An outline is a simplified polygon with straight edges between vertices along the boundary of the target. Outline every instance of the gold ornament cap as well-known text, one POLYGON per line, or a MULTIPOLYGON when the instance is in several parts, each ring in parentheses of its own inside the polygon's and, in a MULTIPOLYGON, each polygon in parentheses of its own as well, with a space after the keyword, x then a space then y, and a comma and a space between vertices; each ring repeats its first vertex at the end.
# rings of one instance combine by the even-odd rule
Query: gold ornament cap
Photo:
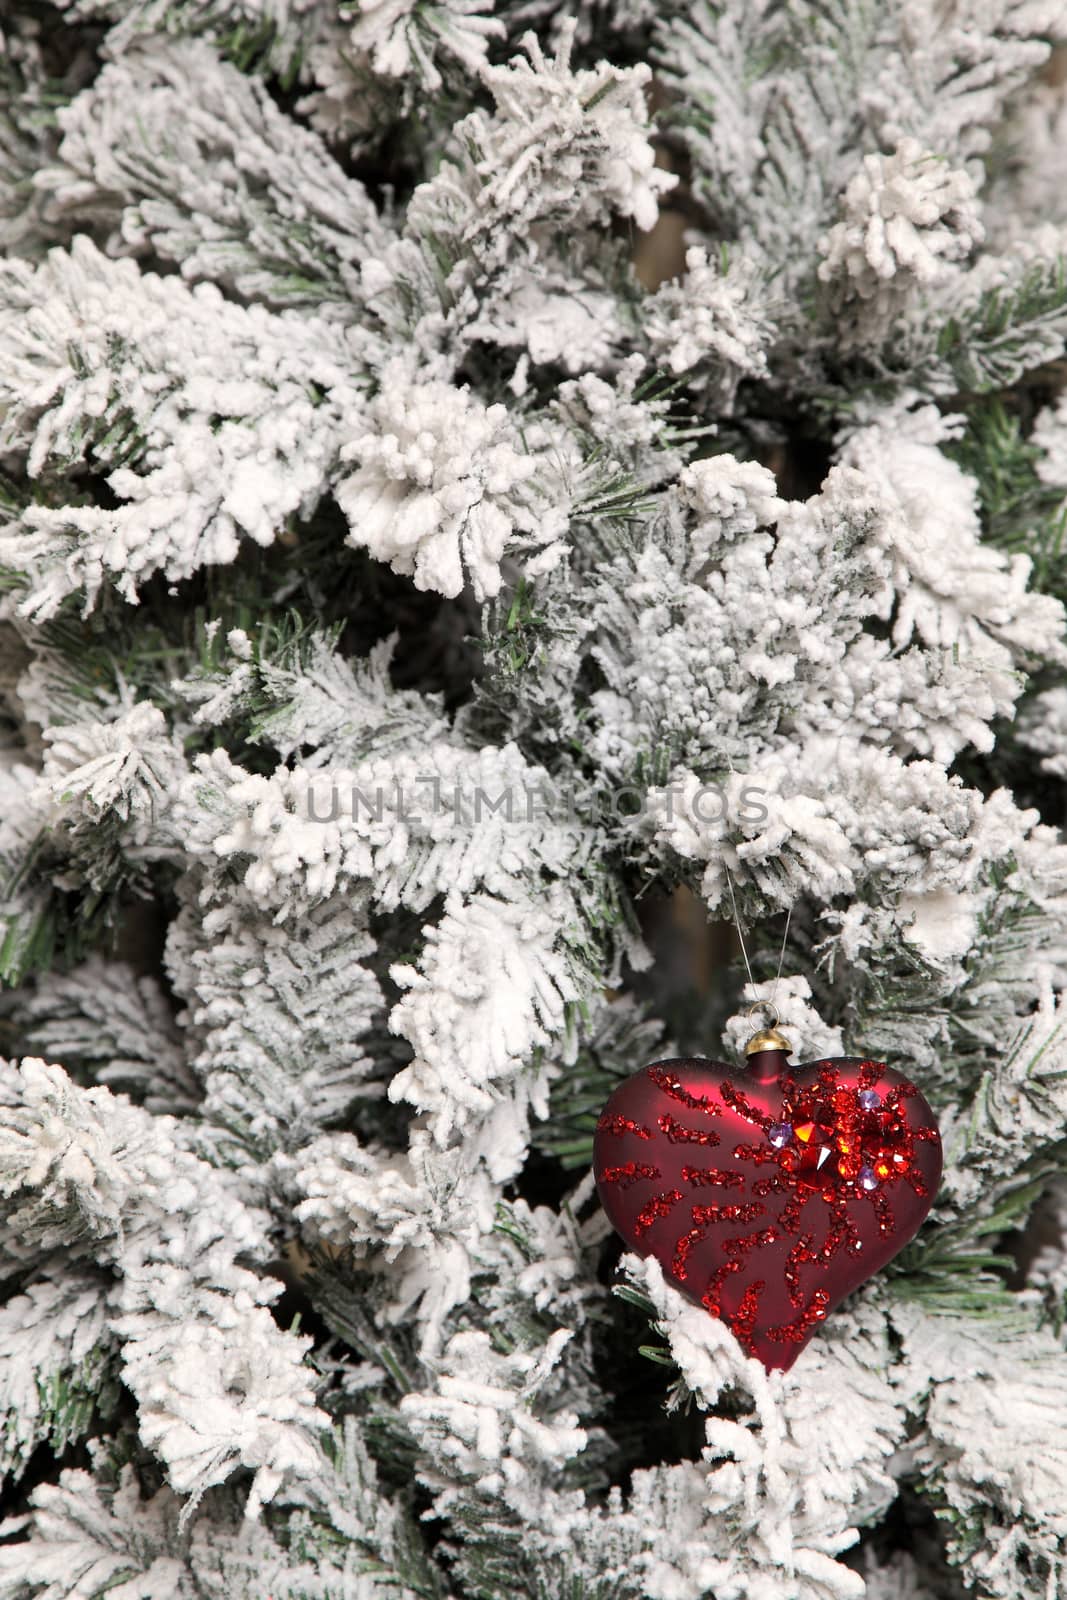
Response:
POLYGON ((788 1054, 792 1052, 792 1046, 789 1040, 774 1027, 767 1027, 756 1032, 747 1042, 745 1048, 745 1055, 749 1056, 766 1051, 782 1051, 788 1054))

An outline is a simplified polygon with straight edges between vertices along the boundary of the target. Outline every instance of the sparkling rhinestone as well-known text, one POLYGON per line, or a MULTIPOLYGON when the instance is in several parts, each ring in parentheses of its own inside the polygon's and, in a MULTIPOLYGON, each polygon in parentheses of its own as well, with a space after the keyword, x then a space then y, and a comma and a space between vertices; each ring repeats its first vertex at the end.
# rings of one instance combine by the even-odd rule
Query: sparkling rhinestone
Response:
POLYGON ((873 1169, 868 1164, 861 1167, 857 1176, 859 1184, 864 1190, 869 1191, 876 1189, 879 1185, 879 1179, 873 1169))
POLYGON ((768 1132, 768 1139, 772 1146, 780 1149, 790 1142, 793 1134, 792 1124, 785 1122, 778 1122, 770 1125, 768 1132))
POLYGON ((881 1105, 881 1097, 877 1090, 870 1089, 862 1089, 857 1096, 859 1107, 866 1111, 875 1110, 881 1105))
POLYGON ((819 1172, 833 1154, 832 1145, 834 1133, 832 1112, 826 1106, 818 1104, 808 1120, 793 1122, 794 1135, 800 1149, 800 1166, 802 1170, 819 1172))

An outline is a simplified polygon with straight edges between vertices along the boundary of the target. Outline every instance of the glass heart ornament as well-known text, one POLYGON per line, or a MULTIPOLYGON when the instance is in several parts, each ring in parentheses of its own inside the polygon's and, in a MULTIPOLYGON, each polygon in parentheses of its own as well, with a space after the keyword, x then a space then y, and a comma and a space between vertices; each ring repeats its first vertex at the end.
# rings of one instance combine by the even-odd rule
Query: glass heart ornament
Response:
POLYGON ((634 1252, 658 1259, 668 1282, 729 1326, 745 1350, 771 1370, 788 1370, 820 1324, 847 1295, 888 1263, 914 1236, 930 1209, 940 1181, 943 1154, 936 1119, 920 1090, 901 1072, 887 1064, 861 1057, 838 1057, 790 1066, 790 1044, 775 1028, 757 1032, 746 1046, 746 1070, 697 1057, 650 1064, 615 1088, 596 1126, 593 1167, 599 1196, 612 1225, 634 1252))

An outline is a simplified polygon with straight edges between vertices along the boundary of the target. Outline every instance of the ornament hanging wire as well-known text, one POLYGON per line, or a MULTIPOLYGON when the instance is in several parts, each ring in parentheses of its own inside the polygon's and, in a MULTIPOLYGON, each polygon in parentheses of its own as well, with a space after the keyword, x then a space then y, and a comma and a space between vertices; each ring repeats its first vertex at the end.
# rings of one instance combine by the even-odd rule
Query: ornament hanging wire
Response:
MULTIPOLYGON (((775 1029, 781 1019, 775 1003, 776 996, 782 972, 793 906, 792 901, 788 907, 777 968, 769 1000, 754 1000, 746 1013, 751 1017, 755 1011, 772 1014, 768 1026, 775 1029)), ((723 868, 726 876, 734 920, 748 977, 750 989, 755 990, 756 985, 747 948, 744 926, 739 915, 732 876, 724 859, 723 868)))

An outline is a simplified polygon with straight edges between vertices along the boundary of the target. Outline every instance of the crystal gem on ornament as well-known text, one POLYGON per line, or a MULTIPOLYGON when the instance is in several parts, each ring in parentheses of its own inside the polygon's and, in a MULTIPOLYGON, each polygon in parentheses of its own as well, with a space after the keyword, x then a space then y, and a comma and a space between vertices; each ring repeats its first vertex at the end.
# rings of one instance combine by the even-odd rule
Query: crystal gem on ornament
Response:
POLYGON ((833 1154, 832 1144, 834 1135, 834 1124, 832 1112, 826 1107, 817 1106, 810 1119, 793 1125, 794 1135, 800 1147, 800 1170, 820 1171, 833 1154))
POLYGON ((768 1139, 771 1145, 776 1148, 782 1148, 789 1143, 793 1135, 793 1126, 787 1122, 778 1122, 770 1125, 768 1132, 768 1139))
POLYGON ((861 1187, 867 1191, 872 1191, 879 1187, 879 1180, 871 1166, 865 1165, 859 1169, 858 1180, 861 1187))
POLYGON ((857 1101, 860 1108, 865 1111, 871 1111, 877 1109, 881 1104, 881 1097, 877 1090, 865 1089, 858 1092, 857 1101))

